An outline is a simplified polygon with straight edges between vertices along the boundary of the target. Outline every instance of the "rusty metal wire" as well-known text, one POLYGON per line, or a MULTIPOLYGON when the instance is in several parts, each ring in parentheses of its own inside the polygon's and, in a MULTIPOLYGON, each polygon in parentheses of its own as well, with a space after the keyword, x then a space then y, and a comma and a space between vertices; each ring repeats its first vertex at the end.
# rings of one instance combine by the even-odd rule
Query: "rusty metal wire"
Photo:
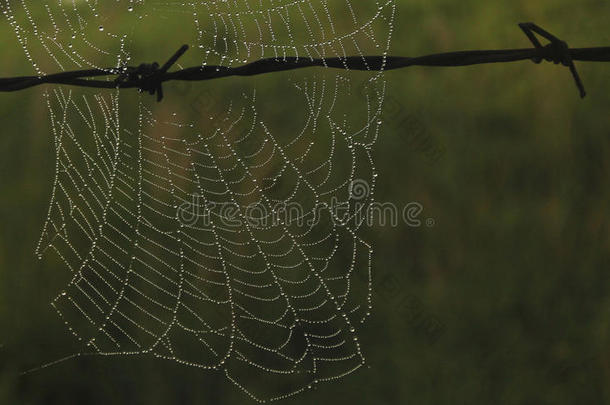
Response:
POLYGON ((393 70, 414 66, 444 66, 448 67, 530 60, 538 64, 544 60, 568 67, 579 91, 581 97, 585 97, 586 93, 573 61, 602 62, 610 62, 610 47, 570 48, 566 43, 533 23, 520 23, 520 27, 534 46, 533 48, 493 50, 472 50, 434 54, 416 57, 380 56, 356 56, 336 58, 323 58, 317 59, 292 57, 263 59, 237 67, 215 66, 203 66, 188 68, 172 72, 167 72, 188 49, 188 45, 184 45, 160 68, 158 63, 145 64, 135 67, 96 69, 63 72, 44 76, 28 76, 9 78, 0 78, 0 92, 8 92, 21 90, 44 84, 57 84, 92 88, 119 89, 135 88, 156 96, 159 102, 163 99, 163 83, 171 81, 202 81, 233 76, 250 76, 317 66, 330 68, 365 71, 393 70), (547 39, 549 43, 543 46, 539 41, 535 34, 547 39), (110 79, 98 80, 92 78, 102 76, 115 76, 114 80, 110 79))

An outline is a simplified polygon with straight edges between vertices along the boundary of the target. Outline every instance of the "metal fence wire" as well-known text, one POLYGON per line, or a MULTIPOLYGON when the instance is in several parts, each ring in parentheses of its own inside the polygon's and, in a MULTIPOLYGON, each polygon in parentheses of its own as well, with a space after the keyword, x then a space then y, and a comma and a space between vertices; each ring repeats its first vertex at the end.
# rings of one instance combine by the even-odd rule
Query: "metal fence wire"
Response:
POLYGON ((137 67, 130 67, 69 71, 42 76, 27 76, 8 78, 0 78, 0 92, 9 92, 21 90, 44 84, 58 84, 92 88, 121 89, 133 88, 157 96, 157 102, 163 99, 163 83, 173 81, 203 81, 232 76, 250 76, 317 66, 322 67, 351 70, 368 71, 394 70, 413 66, 424 66, 449 67, 530 60, 538 64, 544 60, 565 66, 569 68, 581 97, 585 97, 586 93, 573 61, 602 62, 610 62, 610 47, 570 48, 565 41, 561 40, 533 23, 520 23, 520 27, 534 46, 533 48, 490 50, 471 50, 433 54, 417 57, 383 56, 356 56, 336 58, 302 58, 294 57, 261 59, 257 61, 237 67, 215 66, 211 65, 187 68, 172 72, 168 71, 189 48, 184 44, 161 68, 158 63, 142 64, 137 67), (96 80, 92 77, 115 76, 114 80, 96 80), (544 47, 535 34, 549 41, 544 47))

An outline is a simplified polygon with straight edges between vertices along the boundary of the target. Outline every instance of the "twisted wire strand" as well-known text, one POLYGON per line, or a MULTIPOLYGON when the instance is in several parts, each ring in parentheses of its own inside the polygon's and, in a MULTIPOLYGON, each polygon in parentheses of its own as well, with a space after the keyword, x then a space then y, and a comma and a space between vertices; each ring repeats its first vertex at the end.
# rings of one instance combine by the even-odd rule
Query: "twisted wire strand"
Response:
POLYGON ((503 63, 527 60, 539 63, 544 60, 569 67, 582 98, 587 94, 574 65, 574 61, 598 62, 610 62, 610 47, 569 48, 566 42, 561 40, 532 23, 520 23, 520 27, 533 44, 534 48, 491 50, 471 50, 433 54, 416 57, 386 56, 359 56, 324 58, 307 58, 291 57, 262 59, 242 66, 232 67, 210 65, 187 68, 172 72, 167 72, 188 49, 188 45, 183 45, 160 69, 158 63, 145 64, 135 67, 81 70, 64 72, 42 76, 27 76, 8 78, 0 78, 0 92, 9 92, 22 90, 44 84, 54 84, 107 89, 126 89, 135 88, 152 95, 156 94, 158 102, 163 99, 162 83, 173 81, 204 81, 233 76, 250 76, 313 67, 321 67, 362 71, 396 70, 413 66, 452 67, 494 63, 503 63), (543 47, 534 34, 538 34, 550 42, 543 47), (114 76, 115 80, 101 80, 92 78, 114 76))

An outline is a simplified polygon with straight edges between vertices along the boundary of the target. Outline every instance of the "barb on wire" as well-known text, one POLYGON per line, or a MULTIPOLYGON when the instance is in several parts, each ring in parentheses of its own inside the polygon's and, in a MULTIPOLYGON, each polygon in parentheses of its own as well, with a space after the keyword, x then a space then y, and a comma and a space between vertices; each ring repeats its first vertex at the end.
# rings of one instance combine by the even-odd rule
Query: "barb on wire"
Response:
POLYGON ((569 68, 582 98, 586 93, 573 61, 610 62, 610 47, 578 48, 570 48, 566 43, 533 23, 518 24, 535 47, 533 48, 494 50, 476 50, 442 53, 416 57, 378 56, 358 56, 314 59, 310 58, 288 57, 282 59, 272 58, 263 59, 237 67, 215 66, 203 66, 188 68, 172 72, 167 72, 188 49, 188 45, 183 45, 160 69, 158 63, 142 64, 137 67, 94 69, 65 72, 43 76, 28 76, 9 78, 0 78, 0 92, 8 92, 21 90, 44 84, 59 84, 93 88, 122 89, 135 88, 156 96, 159 102, 163 99, 163 83, 176 80, 185 81, 202 81, 232 76, 250 76, 317 66, 321 67, 367 71, 391 70, 415 66, 445 66, 449 67, 493 63, 501 63, 528 60, 538 64, 545 61, 561 64, 569 68), (547 39, 549 43, 543 47, 535 34, 547 39), (106 76, 105 81, 92 78, 106 76), (117 76, 113 81, 107 76, 117 76))

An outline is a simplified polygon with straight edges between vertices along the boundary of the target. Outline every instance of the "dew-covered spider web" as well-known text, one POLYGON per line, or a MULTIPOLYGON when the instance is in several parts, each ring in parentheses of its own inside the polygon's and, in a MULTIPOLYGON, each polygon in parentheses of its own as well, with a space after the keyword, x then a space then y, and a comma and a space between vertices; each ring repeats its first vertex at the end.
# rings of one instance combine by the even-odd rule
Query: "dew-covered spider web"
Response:
MULTIPOLYGON (((158 105, 153 98, 132 90, 87 90, 57 86, 44 88, 43 100, 48 106, 56 163, 51 200, 36 254, 60 257, 67 270, 65 287, 51 303, 85 354, 151 356, 221 373, 257 401, 278 400, 350 374, 364 364, 365 357, 357 335, 372 306, 372 246, 361 237, 367 207, 373 200, 376 176, 371 150, 379 134, 385 86, 382 72, 352 72, 346 69, 315 68, 297 72, 274 74, 263 79, 224 79, 203 83, 165 84, 166 99, 158 105)), ((191 48, 180 61, 182 67, 205 65, 235 66, 267 57, 325 58, 387 53, 395 9, 393 1, 313 0, 217 0, 213 1, 83 0, 1 0, 3 12, 37 75, 86 68, 119 68, 156 60, 162 63, 183 43, 191 48)))

